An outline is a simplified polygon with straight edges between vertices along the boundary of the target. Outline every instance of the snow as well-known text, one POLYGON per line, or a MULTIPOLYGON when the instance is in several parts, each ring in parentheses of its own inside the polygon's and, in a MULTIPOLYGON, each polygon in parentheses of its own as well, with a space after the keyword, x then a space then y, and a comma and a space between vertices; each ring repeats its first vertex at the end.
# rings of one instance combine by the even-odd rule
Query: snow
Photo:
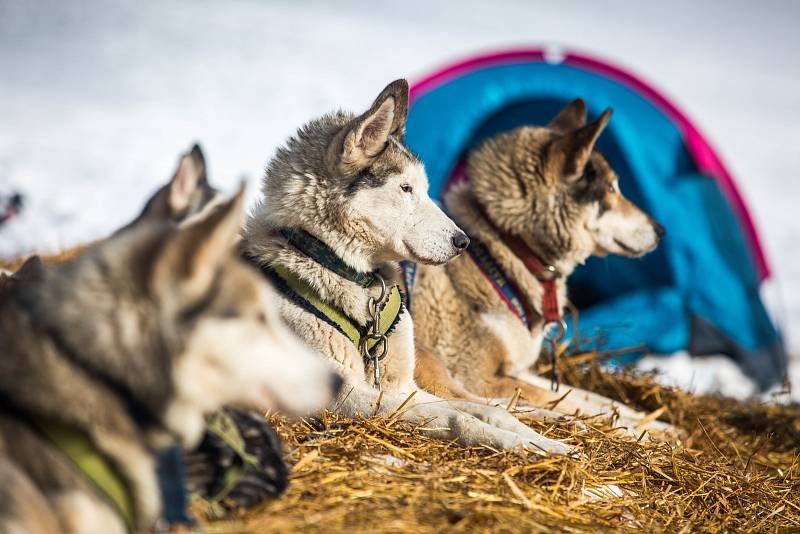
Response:
MULTIPOLYGON (((436 2, 413 0, 399 3, 186 0, 165 2, 0 0, 0 193, 15 189, 26 193, 27 205, 21 216, 0 229, 0 255, 15 255, 33 250, 50 251, 99 237, 132 218, 150 192, 169 176, 180 152, 199 139, 207 150, 212 182, 231 191, 242 177, 249 178, 251 199, 257 195, 257 181, 274 148, 304 120, 335 107, 362 109, 387 82, 402 75, 413 80, 439 65, 472 52, 523 44, 558 43, 606 57, 637 72, 679 103, 716 145, 736 177, 757 221, 776 275, 768 301, 785 331, 790 352, 800 353, 800 248, 797 244, 800 154, 795 144, 800 137, 800 101, 796 97, 800 75, 799 3, 791 1, 589 1, 557 2, 501 1, 468 3, 452 0, 436 2)), ((678 358, 668 363, 685 383, 721 385, 739 396, 749 393, 746 377, 699 379, 720 366, 678 358)), ((800 363, 792 371, 800 385, 800 363)))
POLYGON ((702 392, 717 392, 723 395, 735 397, 747 397, 758 394, 757 386, 749 380, 732 360, 724 356, 714 356, 699 358, 693 358, 687 353, 682 351, 665 357, 656 355, 650 355, 645 357, 638 362, 637 367, 643 371, 658 371, 664 374, 663 383, 680 387, 687 391, 702 392))

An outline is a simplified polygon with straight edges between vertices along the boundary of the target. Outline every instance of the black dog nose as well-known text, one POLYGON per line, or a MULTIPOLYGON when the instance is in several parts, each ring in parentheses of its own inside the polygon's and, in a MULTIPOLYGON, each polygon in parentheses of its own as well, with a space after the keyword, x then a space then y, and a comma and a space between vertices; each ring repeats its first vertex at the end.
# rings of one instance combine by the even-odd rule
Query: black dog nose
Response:
POLYGON ((452 242, 455 248, 459 250, 463 250, 467 248, 470 242, 469 238, 464 232, 458 231, 452 238, 452 242))
POLYGON ((660 224, 654 221, 653 220, 653 224, 655 232, 659 240, 660 240, 665 236, 666 232, 665 228, 660 224))
POLYGON ((330 384, 333 396, 337 396, 341 390, 344 384, 343 378, 338 374, 335 373, 331 375, 330 384))

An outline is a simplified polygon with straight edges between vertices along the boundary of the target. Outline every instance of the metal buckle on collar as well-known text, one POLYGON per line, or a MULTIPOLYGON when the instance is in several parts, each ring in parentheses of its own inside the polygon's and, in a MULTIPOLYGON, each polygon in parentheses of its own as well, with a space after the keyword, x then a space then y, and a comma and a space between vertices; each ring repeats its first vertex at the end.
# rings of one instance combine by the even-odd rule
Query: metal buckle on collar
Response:
POLYGON ((548 264, 543 264, 543 270, 537 273, 534 273, 534 276, 540 281, 550 281, 555 279, 561 277, 561 273, 555 266, 548 264))
POLYGON ((380 323, 380 316, 381 308, 388 298, 388 294, 385 281, 379 274, 375 273, 374 276, 380 282, 381 288, 380 296, 376 299, 370 296, 368 302, 368 311, 373 318, 373 322, 370 331, 363 335, 360 341, 359 348, 363 358, 373 367, 374 386, 381 391, 381 377, 380 362, 387 357, 388 349, 388 338, 381 332, 380 323), (370 340, 377 341, 370 350, 368 343, 370 340))
POLYGON ((544 339, 549 346, 551 369, 551 391, 558 392, 560 384, 560 378, 557 365, 558 361, 558 349, 566 334, 567 327, 566 322, 563 317, 555 321, 546 322, 544 326, 544 339), (549 327, 554 325, 558 327, 553 336, 546 333, 549 327))

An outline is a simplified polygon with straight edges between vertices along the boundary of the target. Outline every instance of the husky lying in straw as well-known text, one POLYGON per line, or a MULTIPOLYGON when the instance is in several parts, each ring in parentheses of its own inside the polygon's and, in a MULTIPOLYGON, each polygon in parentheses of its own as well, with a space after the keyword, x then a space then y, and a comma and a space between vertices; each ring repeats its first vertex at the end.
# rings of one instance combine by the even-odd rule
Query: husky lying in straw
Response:
MULTIPOLYGON (((187 486, 204 498, 225 508, 251 507, 262 503, 265 499, 282 493, 288 485, 288 468, 283 460, 280 438, 257 410, 227 407, 210 416, 206 430, 198 447, 186 453, 187 486)), ((172 179, 152 196, 141 213, 131 224, 140 224, 144 221, 164 220, 180 223, 195 216, 221 200, 223 196, 208 183, 205 158, 200 147, 196 145, 182 157, 172 179)))
MULTIPOLYGON (((210 426, 197 448, 185 454, 186 487, 207 500, 236 508, 253 506, 261 503, 264 499, 282 493, 288 485, 288 469, 282 457, 280 440, 261 414, 256 411, 229 407, 224 411, 216 412, 212 417, 210 426)), ((180 223, 223 199, 223 195, 209 184, 204 155, 199 145, 194 145, 190 151, 181 156, 171 179, 150 197, 141 213, 126 228, 147 223, 168 222, 180 223)), ((45 266, 39 256, 31 256, 15 273, 7 275, 0 273, 0 293, 6 284, 32 284, 42 279, 45 266)), ((64 263, 62 256, 45 258, 48 263, 64 263)), ((176 503, 178 516, 185 519, 184 507, 176 503)))
MULTIPOLYGON (((593 146, 610 118, 610 109, 597 120, 587 125, 585 103, 579 99, 572 102, 546 127, 523 127, 494 136, 469 153, 464 170, 466 176, 445 194, 445 203, 451 215, 473 240, 468 252, 443 268, 420 266, 414 291, 414 313, 418 340, 444 359, 445 366, 439 376, 428 374, 425 379, 433 384, 452 375, 474 393, 494 397, 508 397, 521 390, 521 399, 534 406, 556 405, 553 409, 564 414, 611 415, 618 412, 620 424, 634 432, 646 415, 598 395, 574 389, 569 393, 551 391, 551 381, 534 374, 530 369, 539 357, 547 327, 562 321, 562 310, 566 302, 566 277, 591 255, 621 254, 636 258, 654 249, 664 233, 663 228, 621 194, 614 170, 593 146)), ((669 427, 654 420, 645 427, 664 430, 669 427)))
POLYGON ((539 435, 502 409, 464 401, 447 401, 418 389, 413 379, 415 360, 413 323, 402 302, 398 287, 384 284, 383 279, 399 259, 408 259, 427 264, 442 264, 458 255, 469 245, 466 236, 427 196, 428 181, 422 163, 404 146, 404 129, 407 113, 408 85, 404 79, 389 84, 366 112, 358 116, 342 111, 320 117, 303 126, 276 154, 268 166, 263 185, 263 200, 246 223, 243 252, 277 284, 284 297, 280 307, 282 316, 294 330, 314 348, 338 363, 347 384, 333 408, 349 416, 393 413, 402 419, 423 423, 427 434, 466 445, 486 445, 498 448, 524 447, 542 453, 568 453, 571 447, 539 435))
POLYGON ((204 415, 227 403, 239 402, 303 413, 317 409, 335 395, 341 382, 324 361, 296 340, 275 313, 274 294, 259 275, 232 253, 241 222, 242 192, 181 225, 147 222, 133 226, 93 246, 67 264, 45 269, 36 284, 10 284, 0 299, 0 346, 4 347, 0 367, 0 530, 15 532, 116 532, 153 528, 163 509, 155 463, 156 452, 177 442, 189 449, 197 444, 205 427, 204 415))
MULTIPOLYGON (((184 454, 187 487, 202 497, 225 508, 251 507, 283 492, 288 484, 288 468, 283 460, 280 438, 257 410, 228 407, 214 413, 208 421, 207 429, 198 447, 184 454)), ((172 221, 180 224, 217 203, 224 197, 208 182, 206 160, 199 145, 194 145, 190 151, 182 156, 171 180, 157 191, 148 201, 140 214, 130 225, 141 224, 145 221, 172 221)))

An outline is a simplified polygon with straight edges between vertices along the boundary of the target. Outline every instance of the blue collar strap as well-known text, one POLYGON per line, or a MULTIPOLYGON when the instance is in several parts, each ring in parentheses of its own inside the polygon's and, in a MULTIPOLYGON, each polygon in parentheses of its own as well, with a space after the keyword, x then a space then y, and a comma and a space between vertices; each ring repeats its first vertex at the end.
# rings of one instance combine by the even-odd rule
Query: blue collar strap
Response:
POLYGON ((327 269, 352 282, 366 288, 372 285, 375 280, 374 272, 360 272, 345 263, 328 245, 304 230, 296 228, 282 228, 279 233, 294 247, 327 269))
POLYGON ((169 525, 181 524, 186 525, 196 525, 195 521, 188 513, 188 498, 186 486, 186 473, 181 446, 175 445, 156 452, 158 481, 161 495, 162 507, 162 520, 169 525))
POLYGON ((519 288, 510 280, 497 262, 492 256, 486 245, 470 235, 470 244, 467 251, 501 298, 512 312, 530 329, 532 316, 519 288))
POLYGON ((404 293, 406 298, 405 303, 405 307, 410 313, 412 309, 412 298, 417 270, 417 264, 412 261, 406 260, 400 261, 403 283, 405 289, 404 293))
MULTIPOLYGON (((280 292, 291 301, 330 325, 351 340, 356 347, 360 347, 362 338, 369 337, 366 347, 371 348, 379 341, 369 334, 374 334, 373 320, 364 325, 357 322, 340 309, 322 299, 310 285, 294 273, 282 266, 259 266, 252 257, 244 256, 252 263, 266 276, 272 281, 276 288, 280 292)), ((392 334, 405 308, 403 294, 398 285, 394 284, 388 288, 388 297, 380 309, 380 333, 387 337, 392 334)))
MULTIPOLYGON (((491 254, 486 246, 476 238, 470 236, 470 244, 467 251, 493 287, 513 313, 530 329, 531 323, 531 316, 524 300, 520 297, 522 293, 517 286, 510 281, 491 254)), ((406 298, 406 308, 412 313, 412 298, 417 270, 417 264, 410 261, 400 261, 406 298)))

